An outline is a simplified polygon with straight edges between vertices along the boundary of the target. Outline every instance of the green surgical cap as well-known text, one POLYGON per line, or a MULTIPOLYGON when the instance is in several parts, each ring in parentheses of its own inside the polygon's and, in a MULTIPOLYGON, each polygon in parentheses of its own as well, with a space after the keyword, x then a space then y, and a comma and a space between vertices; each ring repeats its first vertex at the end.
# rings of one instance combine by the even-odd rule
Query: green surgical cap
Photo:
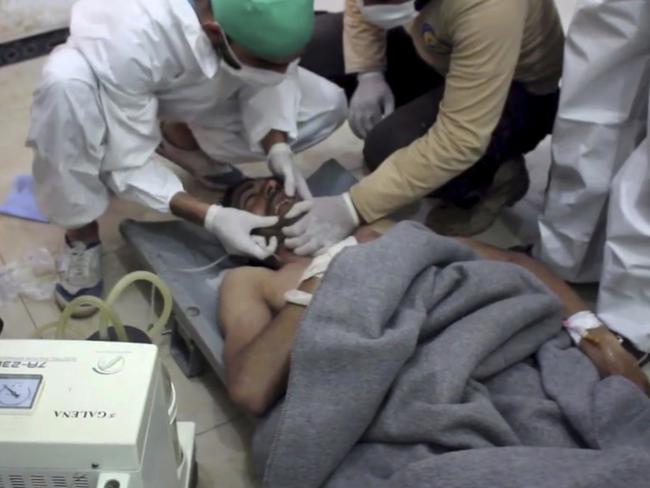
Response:
POLYGON ((306 46, 312 35, 314 24, 314 0, 210 0, 215 18, 229 37, 244 47, 254 55, 271 61, 284 59, 300 52, 306 46))

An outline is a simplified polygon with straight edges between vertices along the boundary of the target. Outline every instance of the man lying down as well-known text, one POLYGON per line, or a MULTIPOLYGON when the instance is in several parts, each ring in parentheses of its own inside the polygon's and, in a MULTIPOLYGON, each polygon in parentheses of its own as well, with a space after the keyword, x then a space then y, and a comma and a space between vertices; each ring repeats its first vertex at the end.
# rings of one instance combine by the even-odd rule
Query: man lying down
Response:
MULTIPOLYGON (((229 395, 236 404, 253 415, 262 416, 253 442, 254 460, 266 486, 294 487, 546 486, 643 486, 650 477, 650 405, 644 393, 650 388, 638 365, 570 287, 531 258, 476 242, 440 237, 414 223, 400 223, 381 237, 369 227, 360 228, 354 236, 332 246, 327 253, 314 259, 295 256, 281 245, 273 261, 264 266, 241 267, 228 272, 220 288, 219 311, 229 395), (579 348, 561 330, 563 319, 579 348)), ((226 204, 262 215, 284 215, 295 202, 284 195, 281 183, 271 178, 246 181, 228 192, 226 204)))

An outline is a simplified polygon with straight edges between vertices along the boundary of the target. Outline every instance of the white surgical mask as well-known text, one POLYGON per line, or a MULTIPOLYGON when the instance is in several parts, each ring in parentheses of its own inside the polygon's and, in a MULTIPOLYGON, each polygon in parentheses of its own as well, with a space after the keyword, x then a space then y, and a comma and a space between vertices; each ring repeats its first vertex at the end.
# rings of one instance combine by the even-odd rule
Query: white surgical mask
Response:
POLYGON ((260 88, 275 86, 283 82, 286 77, 286 73, 280 73, 275 71, 257 68, 245 65, 240 63, 241 69, 236 69, 223 60, 221 60, 220 67, 223 69, 233 77, 238 79, 248 85, 260 88))
POLYGON ((398 4, 377 5, 365 6, 363 0, 357 0, 358 7, 367 21, 385 30, 387 30, 404 25, 411 21, 416 17, 418 13, 415 9, 414 1, 409 1, 398 4))
POLYGON ((287 75, 293 73, 296 69, 300 59, 295 60, 289 64, 285 72, 283 73, 271 70, 253 67, 241 62, 231 48, 226 39, 225 46, 229 55, 240 67, 239 69, 233 67, 221 57, 220 62, 220 67, 231 76, 238 79, 248 85, 260 88, 270 87, 275 86, 281 83, 286 79, 287 75))

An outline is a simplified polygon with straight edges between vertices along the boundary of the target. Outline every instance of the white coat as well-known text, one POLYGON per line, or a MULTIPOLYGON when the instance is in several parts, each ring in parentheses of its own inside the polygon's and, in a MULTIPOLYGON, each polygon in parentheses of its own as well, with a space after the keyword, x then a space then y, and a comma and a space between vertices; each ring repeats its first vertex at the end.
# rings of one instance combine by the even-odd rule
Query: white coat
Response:
POLYGON ((69 40, 50 56, 35 94, 28 143, 34 150, 33 168, 39 203, 52 221, 68 228, 78 227, 94 220, 106 210, 111 192, 163 212, 168 211, 171 197, 183 189, 178 177, 163 164, 155 151, 161 139, 159 120, 183 121, 189 125, 202 149, 215 160, 230 163, 264 159, 260 141, 272 129, 287 131, 293 149, 299 151, 327 137, 346 119, 346 101, 342 90, 326 80, 301 68, 292 71, 279 86, 261 89, 247 86, 221 69, 217 55, 188 0, 117 0, 111 1, 81 0, 73 7, 69 40))
POLYGON ((544 213, 539 223, 540 241, 534 253, 565 279, 574 282, 600 282, 597 311, 602 320, 611 328, 632 340, 639 349, 650 353, 650 204, 650 146, 646 133, 650 125, 648 102, 650 83, 650 3, 646 0, 580 0, 568 33, 559 111, 553 134, 553 162, 544 213))

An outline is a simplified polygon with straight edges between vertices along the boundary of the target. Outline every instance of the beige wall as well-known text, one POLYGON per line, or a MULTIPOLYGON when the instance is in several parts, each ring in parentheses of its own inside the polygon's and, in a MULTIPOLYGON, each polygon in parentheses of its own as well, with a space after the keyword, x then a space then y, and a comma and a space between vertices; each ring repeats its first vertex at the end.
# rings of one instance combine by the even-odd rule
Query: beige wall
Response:
MULTIPOLYGON (((0 0, 0 43, 68 26, 69 10, 75 0, 0 0)), ((566 27, 573 11, 574 6, 577 0, 556 0, 564 23, 566 27)), ((315 5, 317 9, 340 11, 343 5, 343 0, 315 0, 315 5)), ((111 1, 109 0, 96 0, 100 1, 111 1)))
MULTIPOLYGON (((566 28, 571 17, 577 0, 555 0, 561 15, 563 23, 566 28)), ((317 10, 341 11, 345 0, 315 0, 315 6, 317 10)))
POLYGON ((69 20, 69 12, 74 0, 0 0, 0 43, 5 42, 56 29, 67 27, 69 20))

